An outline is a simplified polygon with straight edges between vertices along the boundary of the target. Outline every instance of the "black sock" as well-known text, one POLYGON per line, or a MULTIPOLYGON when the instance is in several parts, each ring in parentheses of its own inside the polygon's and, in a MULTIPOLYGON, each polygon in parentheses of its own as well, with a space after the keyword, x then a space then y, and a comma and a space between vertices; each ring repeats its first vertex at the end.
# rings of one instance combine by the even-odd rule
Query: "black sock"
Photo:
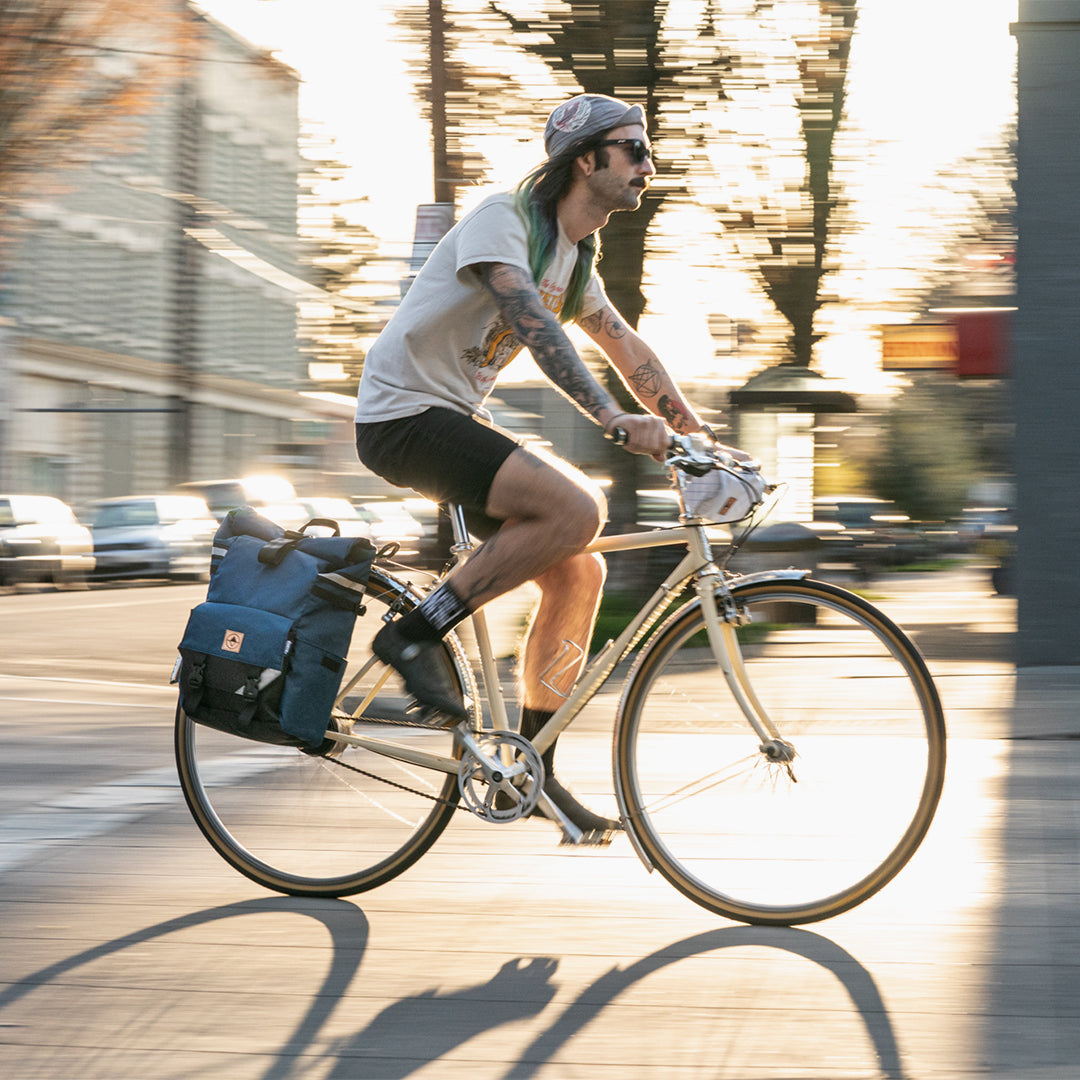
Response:
MULTIPOLYGON (((554 710, 541 710, 523 706, 521 710, 520 731, 523 736, 531 740, 546 724, 554 714, 554 710)), ((554 770, 553 761, 556 741, 543 753, 542 758, 546 775, 551 776, 554 770)))
POLYGON ((440 586, 422 601, 416 608, 402 616, 397 625, 402 635, 410 641, 437 641, 471 613, 451 587, 451 583, 447 582, 440 586))

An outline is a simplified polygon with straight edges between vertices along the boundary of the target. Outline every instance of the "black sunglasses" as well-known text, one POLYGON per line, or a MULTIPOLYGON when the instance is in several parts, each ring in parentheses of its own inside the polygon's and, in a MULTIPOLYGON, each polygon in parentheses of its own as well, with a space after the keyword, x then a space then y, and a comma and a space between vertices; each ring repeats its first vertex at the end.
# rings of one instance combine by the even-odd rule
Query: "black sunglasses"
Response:
POLYGON ((631 158, 635 164, 639 164, 647 159, 651 160, 652 148, 640 139, 616 139, 614 140, 605 140, 595 145, 599 147, 620 145, 628 147, 631 158))

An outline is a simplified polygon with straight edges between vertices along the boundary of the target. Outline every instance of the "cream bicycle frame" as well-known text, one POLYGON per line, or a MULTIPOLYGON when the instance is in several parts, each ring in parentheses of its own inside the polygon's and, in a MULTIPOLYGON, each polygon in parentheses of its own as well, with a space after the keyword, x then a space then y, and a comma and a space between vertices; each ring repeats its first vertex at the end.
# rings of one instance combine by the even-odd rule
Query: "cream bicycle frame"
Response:
MULTIPOLYGON (((604 554, 686 543, 688 552, 616 638, 607 642, 585 667, 564 702, 531 741, 538 753, 543 754, 599 689, 619 661, 652 626, 673 594, 691 577, 702 608, 710 646, 733 696, 764 749, 780 743, 780 736, 754 692, 744 666, 736 632, 737 617, 730 593, 732 585, 767 580, 804 578, 810 571, 797 569, 766 571, 727 579, 716 566, 703 522, 689 518, 687 523, 675 528, 598 537, 585 551, 604 554), (722 616, 717 606, 717 593, 731 605, 722 616)), ((485 698, 491 715, 491 731, 511 730, 483 609, 470 615, 485 698)), ((330 737, 408 764, 450 774, 459 773, 459 759, 432 753, 383 737, 327 732, 330 737)), ((449 505, 455 542, 451 567, 439 581, 446 580, 465 563, 475 546, 469 535, 461 506, 449 505)), ((352 688, 378 661, 371 656, 341 689, 334 705, 339 708, 352 688)), ((352 713, 359 716, 383 684, 380 680, 352 713)), ((472 736, 460 729, 468 749, 486 761, 472 736)))

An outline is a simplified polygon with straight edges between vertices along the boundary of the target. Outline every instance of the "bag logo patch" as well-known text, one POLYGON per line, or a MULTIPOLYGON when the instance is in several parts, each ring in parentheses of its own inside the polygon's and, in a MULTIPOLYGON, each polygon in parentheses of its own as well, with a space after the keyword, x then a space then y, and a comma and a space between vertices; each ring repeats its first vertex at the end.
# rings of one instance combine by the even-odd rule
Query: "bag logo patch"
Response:
POLYGON ((222 650, 237 653, 241 651, 244 638, 244 634, 240 632, 230 630, 226 630, 221 646, 222 650))

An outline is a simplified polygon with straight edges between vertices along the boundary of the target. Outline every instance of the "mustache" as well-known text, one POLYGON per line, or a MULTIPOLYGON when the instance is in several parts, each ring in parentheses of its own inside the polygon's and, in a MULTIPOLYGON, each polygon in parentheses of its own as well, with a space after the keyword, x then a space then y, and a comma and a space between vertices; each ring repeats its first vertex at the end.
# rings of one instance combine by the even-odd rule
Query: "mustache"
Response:
POLYGON ((638 177, 630 181, 630 185, 644 189, 646 189, 648 185, 646 179, 638 177))

